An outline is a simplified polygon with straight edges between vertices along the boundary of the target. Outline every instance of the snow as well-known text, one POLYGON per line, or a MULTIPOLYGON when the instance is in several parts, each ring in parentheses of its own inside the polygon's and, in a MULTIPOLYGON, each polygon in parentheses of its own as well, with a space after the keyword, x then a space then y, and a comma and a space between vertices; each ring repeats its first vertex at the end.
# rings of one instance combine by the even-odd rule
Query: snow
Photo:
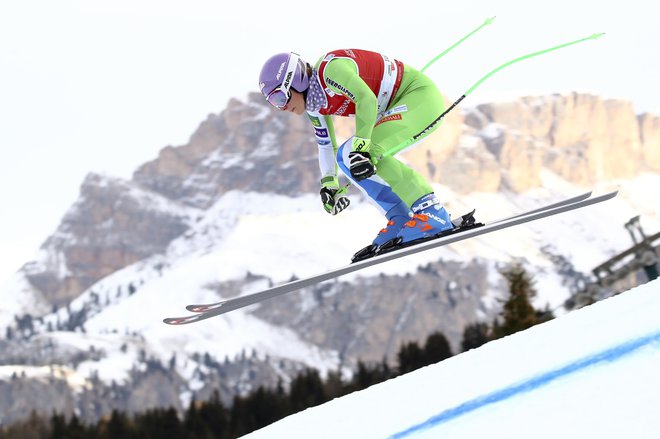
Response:
POLYGON ((53 378, 66 380, 69 386, 75 390, 80 391, 91 386, 84 375, 69 367, 57 365, 41 366, 26 366, 9 365, 5 366, 0 366, 0 381, 10 381, 13 376, 30 378, 40 380, 47 383, 53 378))
POLYGON ((14 322, 14 316, 22 316, 26 309, 33 309, 37 312, 43 314, 48 312, 52 308, 44 298, 30 285, 23 273, 17 272, 12 275, 0 289, 0 327, 5 327, 14 322))
MULTIPOLYGON (((264 322, 252 314, 255 306, 190 326, 172 327, 162 324, 162 318, 186 314, 185 304, 212 302, 287 282, 294 276, 302 278, 346 265, 355 251, 368 244, 385 222, 373 207, 353 194, 351 208, 335 217, 322 211, 317 195, 311 194, 293 198, 278 195, 229 191, 206 211, 188 210, 190 217, 199 216, 186 233, 172 242, 166 252, 138 262, 112 274, 93 285, 70 305, 72 311, 88 310, 85 332, 71 332, 66 341, 60 332, 56 341, 73 350, 77 338, 81 352, 89 350, 92 345, 108 354, 79 365, 77 372, 83 376, 93 372, 106 382, 124 380, 138 351, 143 348, 148 355, 167 363, 174 354, 210 353, 215 359, 235 358, 245 351, 255 351, 260 355, 299 361, 322 371, 336 369, 339 363, 338 352, 321 350, 303 340, 291 330, 264 322), (257 279, 239 290, 229 288, 227 282, 236 281, 244 282, 248 273, 257 279), (125 353, 118 349, 124 344, 129 345, 125 353)), ((553 253, 564 255, 579 270, 586 273, 612 255, 631 247, 630 237, 622 225, 631 217, 641 213, 643 226, 650 234, 660 229, 660 211, 649 201, 660 184, 660 175, 642 174, 633 180, 603 184, 594 188, 595 193, 603 193, 617 187, 621 190, 617 198, 598 205, 454 244, 438 250, 424 252, 344 276, 340 280, 348 282, 381 274, 414 274, 419 267, 440 260, 467 263, 477 258, 489 266, 489 294, 483 298, 484 309, 493 309, 504 287, 497 268, 519 259, 534 274, 538 294, 536 305, 556 309, 566 300, 568 289, 540 247, 551 245, 553 253)), ((461 214, 476 206, 478 220, 491 221, 592 189, 573 186, 548 171, 541 175, 543 187, 520 193, 483 193, 459 194, 439 185, 434 189, 450 211, 461 214)), ((41 300, 22 275, 18 274, 0 292, 0 323, 5 325, 41 300)), ((65 320, 69 311, 62 309, 45 317, 45 324, 65 320)), ((176 365, 184 379, 193 379, 191 366, 180 360, 176 365)), ((301 299, 307 308, 314 305, 302 294, 301 299)))
MULTIPOLYGON (((226 318, 215 319, 208 324, 180 328, 167 326, 161 322, 170 308, 169 304, 179 303, 178 312, 182 311, 184 303, 217 301, 219 297, 207 286, 222 279, 222 274, 228 274, 218 268, 227 263, 224 252, 216 252, 193 258, 184 259, 163 272, 161 276, 151 279, 138 287, 134 294, 108 306, 99 314, 89 319, 85 325, 86 333, 99 334, 109 333, 119 328, 130 333, 136 333, 149 342, 146 346, 149 354, 166 362, 174 354, 180 355, 210 352, 216 358, 235 358, 245 351, 255 350, 265 355, 287 358, 308 364, 324 372, 337 366, 339 360, 336 352, 324 352, 312 345, 302 341, 292 330, 276 327, 260 320, 245 311, 233 313, 226 318)), ((121 381, 125 376, 127 368, 117 367, 116 358, 110 355, 99 361, 99 368, 113 373, 98 376, 102 379, 121 381)), ((119 283, 131 272, 130 268, 116 274, 119 283)), ((190 371, 182 365, 179 372, 187 378, 190 371)), ((121 363, 130 368, 131 363, 121 363)))
POLYGON ((40 337, 50 339, 56 343, 60 350, 85 351, 89 352, 93 348, 102 358, 98 360, 92 360, 84 361, 76 367, 76 376, 87 378, 94 376, 105 382, 109 383, 113 381, 122 382, 128 378, 128 373, 137 362, 139 349, 143 345, 133 337, 116 334, 82 334, 70 332, 56 332, 46 334, 40 337))
POLYGON ((433 365, 291 416, 244 437, 249 439, 303 437, 326 438, 444 438, 511 437, 512 432, 532 431, 535 438, 581 437, 618 438, 622 437, 655 438, 660 428, 656 410, 660 402, 660 376, 657 372, 660 365, 660 279, 620 295, 433 365))

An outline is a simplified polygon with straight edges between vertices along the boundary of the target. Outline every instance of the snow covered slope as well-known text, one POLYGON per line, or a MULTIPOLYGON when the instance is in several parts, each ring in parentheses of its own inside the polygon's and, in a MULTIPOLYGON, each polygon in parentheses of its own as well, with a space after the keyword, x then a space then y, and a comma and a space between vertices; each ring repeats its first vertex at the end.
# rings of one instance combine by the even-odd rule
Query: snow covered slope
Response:
POLYGON ((660 401, 660 288, 660 279, 620 295, 425 368, 289 417, 247 436, 251 439, 304 437, 325 438, 516 438, 512 432, 533 432, 534 438, 581 437, 616 438, 657 438, 660 431, 660 419, 656 414, 660 401))

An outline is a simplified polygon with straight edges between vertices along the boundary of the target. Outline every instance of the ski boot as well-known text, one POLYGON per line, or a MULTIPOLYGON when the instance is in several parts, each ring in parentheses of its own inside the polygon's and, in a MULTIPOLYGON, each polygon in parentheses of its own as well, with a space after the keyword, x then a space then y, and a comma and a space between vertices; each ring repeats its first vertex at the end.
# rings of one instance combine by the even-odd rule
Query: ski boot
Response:
POLYGON ((406 216, 398 215, 389 219, 387 224, 384 228, 380 230, 378 234, 372 243, 372 245, 379 247, 391 240, 397 237, 400 232, 404 227, 406 223, 410 220, 411 216, 407 215, 406 216))
POLYGON ((389 211, 386 216, 388 220, 387 224, 384 228, 380 230, 378 234, 371 244, 358 251, 352 258, 350 262, 356 262, 375 256, 382 245, 395 239, 406 223, 410 220, 412 214, 402 201, 399 205, 389 211))
POLYGON ((412 209, 413 214, 411 218, 398 233, 396 238, 389 241, 381 245, 378 250, 378 254, 385 253, 403 247, 411 245, 424 240, 433 238, 439 235, 451 232, 456 226, 453 224, 449 214, 436 197, 433 192, 421 198, 413 204, 412 209))
POLYGON ((381 247, 387 243, 395 240, 407 221, 411 220, 409 216, 395 216, 388 220, 387 226, 380 230, 380 231, 372 243, 355 253, 351 260, 352 263, 367 259, 376 255, 381 247))

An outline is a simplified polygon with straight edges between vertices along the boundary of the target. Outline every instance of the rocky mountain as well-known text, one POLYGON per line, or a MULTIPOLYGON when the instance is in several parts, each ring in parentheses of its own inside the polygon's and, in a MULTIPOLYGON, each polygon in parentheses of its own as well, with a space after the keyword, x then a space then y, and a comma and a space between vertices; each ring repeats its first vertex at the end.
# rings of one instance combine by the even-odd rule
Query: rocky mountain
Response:
MULTIPOLYGON (((0 383, 11 397, 0 401, 3 417, 13 420, 26 412, 13 403, 58 388, 58 399, 33 398, 28 404, 47 413, 54 409, 79 412, 89 419, 103 415, 113 408, 132 410, 163 404, 181 407, 193 396, 207 398, 214 387, 227 399, 258 384, 272 385, 308 364, 323 369, 349 367, 358 360, 377 361, 393 355, 403 341, 421 339, 434 330, 443 330, 456 350, 465 324, 495 317, 505 287, 496 270, 513 258, 523 258, 553 293, 539 298, 558 306, 567 293, 567 277, 582 275, 609 253, 627 244, 627 236, 614 235, 621 225, 600 222, 603 210, 588 214, 556 236, 546 228, 525 228, 514 244, 494 237, 449 248, 442 255, 420 256, 380 272, 372 271, 325 284, 190 330, 163 328, 160 320, 186 303, 215 300, 317 272, 346 261, 354 251, 367 243, 383 221, 354 192, 352 210, 333 219, 319 211, 317 159, 312 129, 306 119, 273 110, 255 92, 244 102, 233 99, 225 110, 204 120, 185 145, 164 148, 156 159, 141 166, 129 181, 91 173, 82 184, 80 195, 34 261, 27 263, 0 295, 5 298, 0 321, 6 329, 0 357, 0 383), (564 258, 562 271, 553 265, 553 256, 568 251, 577 241, 590 250, 564 258)), ((429 177, 452 212, 474 206, 491 219, 568 194, 579 187, 631 182, 611 218, 622 218, 645 207, 645 193, 638 195, 646 180, 656 184, 660 167, 660 117, 649 114, 636 115, 630 102, 576 93, 520 97, 451 113, 428 141, 402 154, 402 158, 429 177)), ((336 121, 341 140, 351 135, 352 119, 336 121)), ((657 211, 648 207, 650 221, 660 221, 657 211)))

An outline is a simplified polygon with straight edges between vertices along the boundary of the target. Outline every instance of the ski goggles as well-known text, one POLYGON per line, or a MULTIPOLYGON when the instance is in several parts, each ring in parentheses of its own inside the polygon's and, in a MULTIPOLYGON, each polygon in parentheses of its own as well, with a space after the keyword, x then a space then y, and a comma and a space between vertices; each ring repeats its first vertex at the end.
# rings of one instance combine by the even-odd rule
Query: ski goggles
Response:
POLYGON ((273 106, 279 109, 284 110, 288 104, 291 98, 291 94, 290 90, 286 90, 281 86, 279 86, 276 88, 266 96, 266 100, 273 106))
POLYGON ((283 83, 266 95, 266 99, 270 104, 279 109, 284 110, 288 104, 291 98, 291 92, 290 90, 293 79, 300 57, 297 53, 291 53, 284 78, 283 83))

